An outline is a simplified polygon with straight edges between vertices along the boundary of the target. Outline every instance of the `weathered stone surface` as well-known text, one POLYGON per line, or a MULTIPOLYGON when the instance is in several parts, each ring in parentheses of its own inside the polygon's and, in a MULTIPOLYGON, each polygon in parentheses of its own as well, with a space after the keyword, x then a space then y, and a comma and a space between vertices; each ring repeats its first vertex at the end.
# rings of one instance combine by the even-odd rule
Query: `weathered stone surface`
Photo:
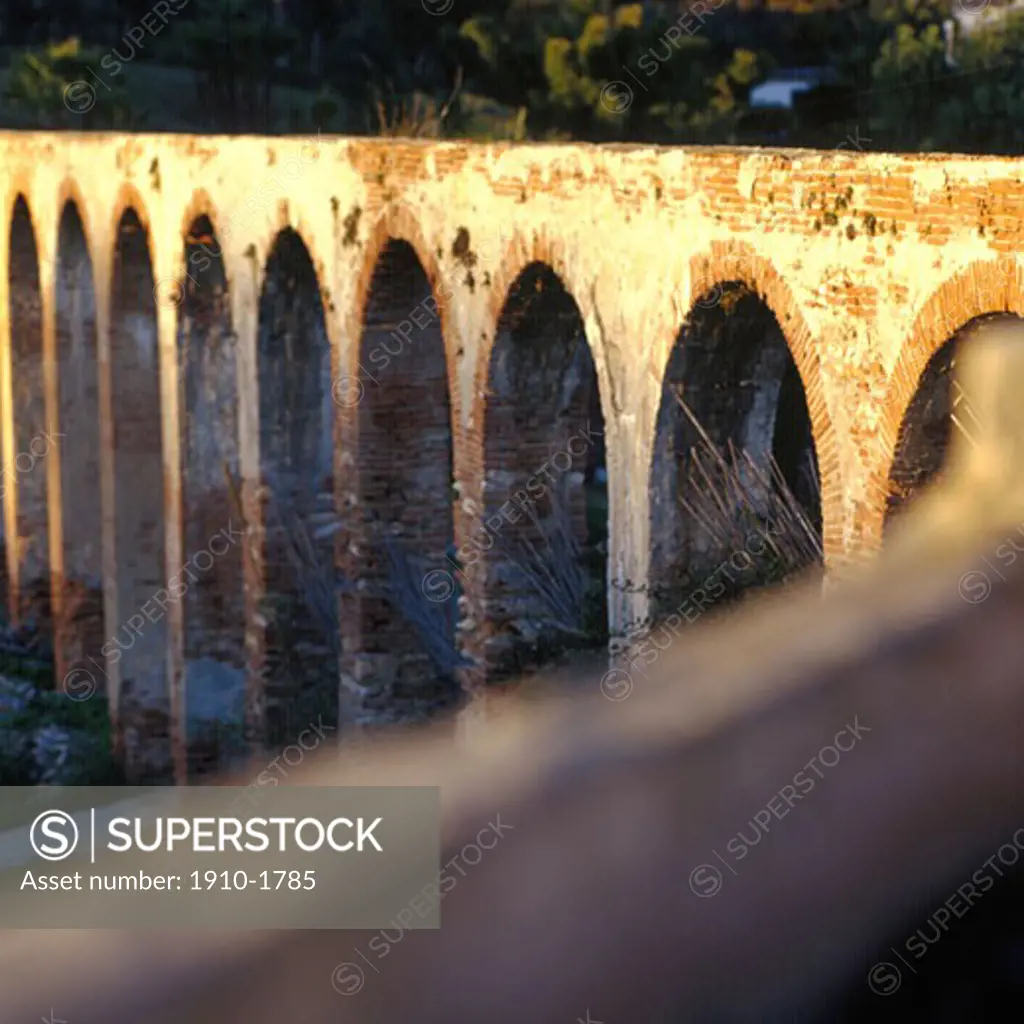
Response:
MULTIPOLYGON (((651 471, 663 381, 682 327, 735 281, 756 292, 772 311, 803 385, 820 472, 824 550, 832 569, 869 557, 880 543, 889 470, 903 417, 929 358, 967 321, 989 312, 1024 312, 1018 253, 1024 246, 1018 163, 1009 159, 798 151, 444 143, 333 138, 282 139, 8 133, 0 136, 0 187, 9 220, 18 209, 18 232, 0 232, 0 306, 13 312, 0 326, 3 399, 4 534, 11 608, 20 613, 35 578, 51 569, 55 619, 65 579, 105 573, 105 636, 120 630, 189 558, 199 540, 190 522, 219 525, 225 517, 202 511, 211 495, 244 517, 246 541, 213 568, 227 605, 217 611, 201 589, 166 612, 122 663, 104 665, 115 714, 123 678, 133 680, 133 700, 159 713, 130 732, 164 745, 183 728, 183 659, 213 654, 247 673, 247 729, 258 738, 271 708, 290 700, 264 668, 292 643, 264 625, 270 596, 296 621, 304 601, 259 496, 266 469, 334 494, 349 521, 316 549, 327 560, 335 543, 344 574, 379 581, 384 572, 375 542, 392 524, 432 567, 476 533, 509 482, 521 479, 594 411, 573 405, 584 373, 596 381, 609 500, 609 626, 613 635, 647 614, 647 581, 652 551, 651 471), (12 469, 32 430, 80 424, 85 444, 54 447, 28 477, 12 469), (551 269, 566 297, 546 324, 528 321, 538 263, 551 269), (223 485, 211 450, 190 457, 189 420, 223 428, 204 431, 232 481, 223 485), (284 230, 310 272, 268 266, 284 230), (76 391, 66 381, 94 342, 99 373, 76 391), (557 339, 525 360, 509 338, 557 339), (206 362, 178 363, 185 341, 208 353, 206 362), (294 378, 280 371, 290 358, 305 370, 294 378)), ((411 657, 417 647, 406 624, 374 598, 354 592, 340 619, 345 649, 357 654, 380 641, 411 657)), ((480 656, 492 633, 482 620, 466 648, 480 656)), ((320 666, 305 665, 294 685, 321 686, 320 666)), ((488 577, 474 565, 461 583, 479 595, 488 577)), ((312 489, 295 498, 304 514, 318 506, 312 489)), ((298 640, 322 645, 322 623, 298 640)), ((170 763, 164 752, 141 754, 142 761, 170 763)))

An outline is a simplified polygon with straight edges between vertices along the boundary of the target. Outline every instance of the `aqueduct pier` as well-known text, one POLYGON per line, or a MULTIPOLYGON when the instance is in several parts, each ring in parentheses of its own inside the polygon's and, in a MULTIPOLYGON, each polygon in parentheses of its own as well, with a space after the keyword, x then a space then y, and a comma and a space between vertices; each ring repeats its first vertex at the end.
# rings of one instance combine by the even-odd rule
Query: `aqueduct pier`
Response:
POLYGON ((506 499, 545 474, 536 494, 561 488, 576 533, 585 515, 577 485, 593 471, 595 447, 607 471, 607 624, 613 638, 649 611, 645 588, 664 537, 658 448, 671 367, 682 364, 681 390, 714 423, 716 436, 754 445, 775 418, 782 376, 752 342, 747 361, 694 340, 692 324, 739 286, 763 307, 801 386, 820 479, 821 538, 828 568, 840 571, 879 548, 900 431, 930 362, 971 321, 997 312, 1024 315, 1021 163, 1008 159, 771 150, 480 144, 380 140, 5 133, 0 173, 11 230, 1 233, 0 353, 7 602, 16 620, 42 604, 67 686, 106 689, 130 779, 167 778, 184 726, 182 692, 192 674, 241 673, 250 739, 279 731, 308 665, 336 691, 340 658, 342 701, 367 706, 413 698, 446 657, 444 633, 474 666, 446 665, 470 688, 496 676, 539 614, 505 569, 500 543, 479 541, 482 522, 507 539, 531 527, 506 499), (386 597, 404 586, 426 602, 403 620, 386 597))

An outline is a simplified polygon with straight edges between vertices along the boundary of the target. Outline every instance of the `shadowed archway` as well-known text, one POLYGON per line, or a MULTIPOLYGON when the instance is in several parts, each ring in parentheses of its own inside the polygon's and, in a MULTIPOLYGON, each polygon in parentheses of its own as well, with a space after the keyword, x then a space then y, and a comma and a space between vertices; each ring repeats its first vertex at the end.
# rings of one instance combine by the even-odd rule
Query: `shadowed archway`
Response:
POLYGON ((267 743, 275 749, 292 742, 305 729, 321 720, 333 728, 337 724, 340 641, 334 562, 335 507, 333 477, 333 416, 330 350, 319 283, 308 250, 298 233, 288 227, 279 233, 269 255, 259 310, 258 356, 261 476, 264 490, 267 743))
POLYGON ((775 582, 822 560, 821 501, 817 454, 803 384, 784 334, 767 302, 740 280, 717 285, 697 300, 673 347, 664 376, 656 430, 651 476, 651 611, 655 620, 671 613, 692 623, 707 609, 753 585, 775 582))
POLYGON ((374 267, 368 291, 358 358, 358 379, 336 389, 336 401, 354 409, 356 494, 352 515, 352 545, 359 554, 349 561, 359 589, 347 589, 345 628, 352 641, 345 677, 356 720, 363 724, 420 721, 455 707, 462 697, 457 672, 463 662, 455 644, 459 589, 451 570, 453 535, 452 429, 447 356, 436 296, 412 244, 394 237, 385 243, 374 267))
POLYGON ((1024 325, 1024 317, 1008 313, 991 313, 974 318, 963 325, 935 351, 925 365, 912 396, 903 414, 887 483, 884 528, 886 534, 906 511, 916 496, 942 472, 954 433, 959 432, 970 445, 977 428, 977 417, 970 399, 956 380, 957 358, 964 348, 990 331, 1011 324, 1024 325))
POLYGON ((221 252, 210 217, 203 215, 194 218, 185 237, 185 275, 179 297, 178 324, 178 369, 183 549, 190 554, 195 581, 183 595, 184 659, 189 774, 205 774, 222 768, 244 752, 244 714, 245 668, 242 515, 239 471, 236 339, 232 328, 228 289, 221 252))
POLYGON ((0 492, 12 487, 16 499, 19 567, 19 617, 22 624, 48 656, 53 645, 46 454, 60 441, 47 433, 42 328, 42 301, 38 249, 31 214, 24 196, 19 195, 14 203, 10 227, 9 292, 10 355, 14 462, 4 466, 0 492))
POLYGON ((61 447, 60 451, 63 560, 64 579, 56 582, 62 591, 59 616, 55 626, 55 642, 59 646, 58 661, 69 683, 80 674, 101 693, 107 688, 101 649, 106 639, 103 581, 99 381, 95 295, 93 269, 79 212, 73 200, 64 205, 59 227, 56 287, 56 330, 58 413, 61 447))
POLYGON ((579 309, 557 274, 545 262, 528 263, 511 286, 499 317, 491 352, 483 418, 483 484, 481 513, 460 548, 459 562, 474 569, 481 597, 474 646, 489 680, 497 680, 540 665, 572 649, 604 646, 608 637, 607 604, 608 505, 604 426, 597 375, 579 309))

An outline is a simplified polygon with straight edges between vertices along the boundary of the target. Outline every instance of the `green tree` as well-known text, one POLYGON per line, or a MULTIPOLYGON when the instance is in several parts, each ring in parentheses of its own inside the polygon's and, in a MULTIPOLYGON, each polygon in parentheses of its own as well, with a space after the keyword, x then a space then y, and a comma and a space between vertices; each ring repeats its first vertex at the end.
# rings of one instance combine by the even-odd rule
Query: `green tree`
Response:
POLYGON ((216 0, 201 6, 195 20, 181 26, 190 65, 198 74, 197 86, 201 109, 209 111, 213 122, 209 127, 223 132, 271 130, 273 87, 280 68, 295 51, 298 44, 298 35, 294 30, 274 24, 263 0, 216 0))
POLYGON ((85 130, 136 130, 142 126, 143 117, 134 110, 126 94, 124 75, 111 79, 105 88, 97 88, 91 70, 99 67, 103 51, 83 49, 77 37, 42 48, 22 51, 12 58, 5 97, 14 120, 24 128, 67 128, 85 130))

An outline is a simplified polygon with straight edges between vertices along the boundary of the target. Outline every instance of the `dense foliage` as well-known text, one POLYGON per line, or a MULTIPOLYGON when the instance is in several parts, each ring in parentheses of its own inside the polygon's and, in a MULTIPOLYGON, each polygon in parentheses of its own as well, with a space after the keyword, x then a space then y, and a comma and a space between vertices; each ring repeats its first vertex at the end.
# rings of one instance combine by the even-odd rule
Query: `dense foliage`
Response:
POLYGON ((751 0, 704 2, 698 18, 673 3, 622 4, 599 0, 375 0, 172 0, 172 14, 154 19, 153 5, 137 0, 93 0, 80 4, 41 0, 28 11, 11 1, 0 6, 6 57, 5 120, 9 125, 244 131, 382 132, 525 138, 836 146, 855 136, 862 148, 1017 153, 1022 148, 1024 89, 1024 11, 1008 0, 903 0, 849 4, 826 0, 763 4, 751 0), (782 69, 828 67, 834 80, 797 96, 791 109, 751 107, 751 89, 782 69), (116 63, 119 70, 95 90, 95 107, 63 101, 67 88, 116 63))

